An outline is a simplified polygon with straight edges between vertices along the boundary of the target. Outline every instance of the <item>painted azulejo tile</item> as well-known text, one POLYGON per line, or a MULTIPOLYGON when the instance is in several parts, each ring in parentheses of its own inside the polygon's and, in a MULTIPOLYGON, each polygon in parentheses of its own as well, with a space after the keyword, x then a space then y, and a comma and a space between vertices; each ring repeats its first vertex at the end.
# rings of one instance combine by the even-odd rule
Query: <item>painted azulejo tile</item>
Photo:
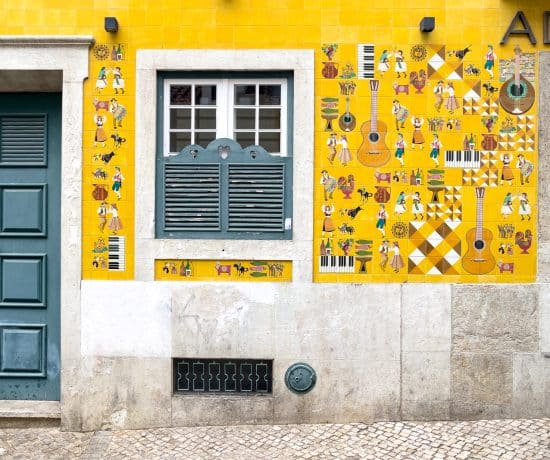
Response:
POLYGON ((155 260, 155 279, 173 281, 236 281, 259 282, 287 282, 292 280, 292 263, 288 261, 233 260, 208 260, 186 259, 175 259, 167 260, 155 260))

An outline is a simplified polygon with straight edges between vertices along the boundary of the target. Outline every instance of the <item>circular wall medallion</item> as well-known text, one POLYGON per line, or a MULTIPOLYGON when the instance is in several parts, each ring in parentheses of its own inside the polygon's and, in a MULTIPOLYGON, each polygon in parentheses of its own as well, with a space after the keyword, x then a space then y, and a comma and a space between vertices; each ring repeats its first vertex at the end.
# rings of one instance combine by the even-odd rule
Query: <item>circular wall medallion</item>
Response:
POLYGON ((109 57, 110 51, 109 53, 109 48, 107 45, 103 44, 99 44, 94 47, 93 52, 93 53, 97 60, 105 60, 109 57))
POLYGON ((316 373, 312 367, 305 363, 296 363, 288 368, 285 375, 285 382, 288 388, 292 391, 300 394, 309 392, 314 386, 316 382, 316 373))
POLYGON ((415 61, 421 61, 425 59, 427 55, 427 50, 425 46, 421 44, 417 44, 412 47, 410 52, 411 58, 415 61))

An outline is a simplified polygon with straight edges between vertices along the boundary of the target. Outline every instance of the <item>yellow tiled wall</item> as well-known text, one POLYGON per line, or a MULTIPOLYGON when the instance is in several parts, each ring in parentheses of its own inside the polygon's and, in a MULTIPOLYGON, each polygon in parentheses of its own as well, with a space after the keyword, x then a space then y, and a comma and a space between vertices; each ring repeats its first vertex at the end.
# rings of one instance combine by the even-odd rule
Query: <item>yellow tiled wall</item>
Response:
POLYGON ((319 115, 317 136, 316 175, 320 185, 316 193, 315 221, 318 281, 425 281, 467 282, 534 281, 536 265, 536 72, 535 52, 495 47, 496 63, 493 69, 484 68, 492 44, 474 45, 474 39, 445 44, 423 43, 375 43, 375 71, 369 80, 351 78, 358 51, 355 45, 332 43, 323 45, 322 50, 337 50, 324 60, 322 92, 318 93, 319 115), (526 90, 523 98, 512 99, 507 92, 508 87, 515 84, 515 67, 520 70, 526 90), (534 169, 522 178, 518 158, 526 159, 534 169))
POLYGON ((502 71, 513 65, 514 47, 520 45, 522 72, 527 73, 530 59, 535 63, 535 73, 528 78, 536 89, 536 52, 550 47, 542 44, 542 14, 547 5, 542 1, 525 2, 489 0, 438 1, 433 0, 368 2, 353 0, 282 0, 273 3, 262 0, 83 0, 70 5, 58 0, 9 0, 3 3, 3 35, 93 34, 96 41, 90 52, 90 77, 85 83, 83 173, 83 278, 132 279, 134 220, 134 164, 139 153, 134 150, 135 85, 135 50, 146 48, 314 48, 316 56, 314 255, 314 278, 318 281, 533 281, 536 273, 537 139, 537 104, 521 115, 508 114, 497 101, 499 92, 511 75, 502 71), (356 157, 372 119, 373 96, 368 79, 341 78, 347 63, 348 76, 357 73, 357 44, 375 44, 375 63, 383 50, 403 50, 408 74, 399 76, 394 71, 395 55, 389 57, 390 69, 373 77, 380 82, 376 95, 378 106, 377 119, 388 126, 382 140, 390 153, 390 160, 377 168, 363 165, 356 157), (346 134, 351 158, 339 154, 331 164, 328 158, 326 120, 321 117, 327 98, 337 99, 338 118, 345 114, 346 98, 338 85, 347 81, 356 84, 348 104, 357 124, 353 131, 343 132, 336 119, 333 126, 337 139, 346 134), (466 233, 479 222, 476 204, 484 203, 481 224, 493 238, 483 258, 495 259, 493 267, 485 273, 487 265, 475 275, 464 269, 463 259, 471 250, 472 241, 466 233), (443 161, 445 150, 462 150, 464 137, 474 137, 485 166, 480 170, 446 167, 443 161), (498 45, 517 10, 522 8, 539 42, 534 47, 525 36, 513 36, 504 46, 498 45), (330 239, 330 254, 355 256, 352 273, 319 270, 321 253, 330 239), (125 238, 125 268, 119 271, 107 269, 104 247, 110 235, 125 238), (402 131, 406 143, 403 167, 394 155, 398 132, 391 110, 395 98, 410 111, 402 131), (453 84, 459 106, 451 112, 444 106, 437 112, 433 90, 439 79, 453 84), (396 272, 392 266, 381 266, 379 249, 384 239, 399 244, 403 264, 396 272), (376 226, 375 186, 388 187, 386 237, 376 226), (434 130, 427 119, 442 117, 440 166, 429 155, 434 130), (428 70, 429 60, 440 52, 446 69, 427 75, 422 87, 421 79, 411 80, 411 71, 428 70), (112 113, 93 102, 114 99, 127 110, 121 124, 115 128, 112 113), (516 162, 521 150, 534 167, 529 183, 522 184, 516 162), (425 144, 412 149, 412 115, 424 118, 422 129, 425 144), (332 43, 338 47, 331 60, 338 63, 338 76, 322 71, 329 60, 321 48, 332 43), (323 169, 337 181, 343 178, 331 197, 325 198, 321 178, 323 169), (483 67, 488 44, 493 44, 497 59, 492 79, 483 67), (503 153, 512 155, 512 180, 501 183, 503 153), (121 27, 116 35, 103 31, 104 16, 116 16, 121 27), (337 230, 323 233, 323 209, 326 203, 333 211, 331 218, 337 230), (435 31, 421 34, 418 25, 423 16, 435 16, 435 31), (105 144, 96 141, 96 115, 105 115, 105 144), (400 217, 394 213, 395 201, 400 191, 405 193, 406 210, 400 217), (526 193, 531 207, 531 219, 519 213, 521 193, 526 193), (422 219, 414 215, 412 196, 418 191, 424 209, 422 219), (484 135, 493 134, 498 147, 494 152, 481 147, 484 135), (437 204, 427 180, 443 181, 437 204), (120 196, 112 189, 117 166, 123 177, 120 196), (513 198, 511 215, 507 215, 502 205, 508 192, 513 198), (104 200, 107 210, 104 229, 98 211, 104 200), (441 74, 463 64, 457 78, 441 74), (411 172, 421 175, 421 185, 410 185, 411 172), (462 60, 451 53, 466 48, 470 50, 462 60), (394 82, 407 87, 408 93, 395 93, 394 82), (391 182, 376 182, 375 169, 379 178, 389 173, 391 182), (495 116, 490 134, 482 123, 495 116), (124 83, 113 84, 118 66, 124 83), (97 80, 103 66, 106 71, 105 85, 97 80), (484 198, 476 198, 476 185, 484 188, 484 198), (469 65, 479 70, 479 75, 465 73, 469 65), (362 208, 352 219, 347 211, 358 207, 362 208), (125 140, 117 145, 111 136, 116 134, 125 140), (483 84, 497 88, 494 93, 487 93, 483 84), (116 153, 109 161, 102 155, 116 153), (123 226, 118 227, 113 211, 123 226), (445 127, 451 118, 452 129, 445 127))
POLYGON ((134 207, 134 165, 135 159, 134 144, 135 52, 130 44, 112 41, 96 42, 91 50, 90 77, 86 83, 84 108, 83 197, 83 278, 116 279, 132 278, 134 254, 133 247, 134 207), (114 260, 118 262, 118 267, 109 264, 109 257, 113 258, 113 251, 107 250, 112 242, 119 245, 119 253, 114 260))

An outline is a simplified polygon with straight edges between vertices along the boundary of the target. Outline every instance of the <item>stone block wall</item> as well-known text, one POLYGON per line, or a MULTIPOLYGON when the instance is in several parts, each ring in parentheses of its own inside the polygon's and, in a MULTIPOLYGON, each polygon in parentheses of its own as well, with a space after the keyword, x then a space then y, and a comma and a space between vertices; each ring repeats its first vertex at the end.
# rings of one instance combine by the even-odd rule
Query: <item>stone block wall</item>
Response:
POLYGON ((378 420, 424 420, 550 417, 550 363, 547 326, 543 318, 548 316, 548 288, 546 284, 516 285, 384 284, 372 285, 293 285, 269 284, 259 285, 194 283, 176 286, 168 282, 124 282, 116 289, 123 289, 118 306, 125 320, 119 317, 97 329, 98 319, 112 317, 112 281, 83 281, 83 324, 80 404, 84 430, 126 427, 274 423, 372 422, 378 420), (251 396, 184 396, 172 394, 171 357, 198 357, 273 358, 273 395, 251 396), (284 382, 285 369, 297 362, 307 362, 317 371, 317 384, 311 392, 300 396, 289 391, 284 382), (165 333, 148 333, 144 324, 157 331, 161 328, 165 333))

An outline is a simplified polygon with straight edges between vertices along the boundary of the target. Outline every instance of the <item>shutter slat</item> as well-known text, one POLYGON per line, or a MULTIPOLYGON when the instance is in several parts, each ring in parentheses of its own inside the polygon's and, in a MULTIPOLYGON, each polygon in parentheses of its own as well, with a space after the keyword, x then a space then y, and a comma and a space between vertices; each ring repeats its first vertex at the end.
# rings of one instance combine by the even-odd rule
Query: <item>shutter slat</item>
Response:
POLYGON ((164 202, 164 225, 165 231, 219 231, 220 227, 220 170, 219 165, 166 164, 164 174, 165 191, 164 202))
POLYGON ((229 204, 228 215, 228 230, 242 232, 284 231, 284 164, 263 164, 229 165, 229 181, 228 200, 229 204))
POLYGON ((276 209, 280 207, 283 202, 278 199, 262 201, 260 200, 255 200, 252 202, 250 202, 250 199, 245 199, 237 200, 232 198, 230 207, 237 208, 252 208, 256 209, 267 208, 276 209))
POLYGON ((46 162, 47 138, 47 124, 46 115, 16 115, 4 116, 0 115, 0 165, 44 165, 46 162))

